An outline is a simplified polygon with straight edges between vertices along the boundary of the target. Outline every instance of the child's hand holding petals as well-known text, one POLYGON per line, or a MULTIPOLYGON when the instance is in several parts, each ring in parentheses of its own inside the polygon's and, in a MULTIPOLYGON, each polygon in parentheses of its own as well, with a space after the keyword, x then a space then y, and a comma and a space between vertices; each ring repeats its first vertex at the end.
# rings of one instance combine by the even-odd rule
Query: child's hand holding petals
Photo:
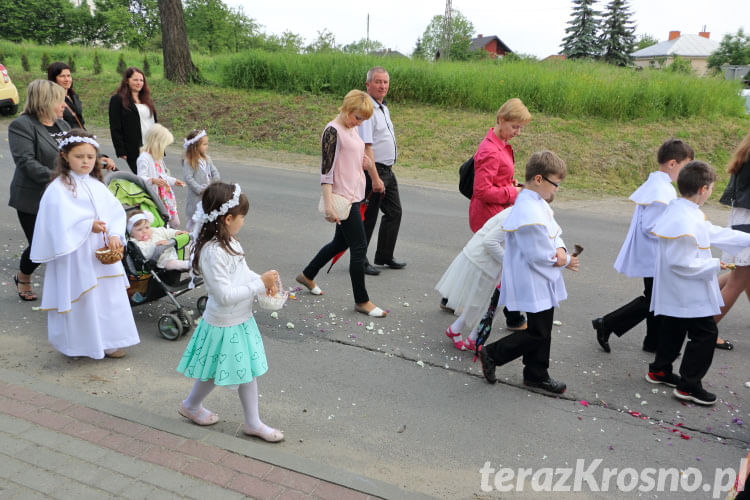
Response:
POLYGON ((118 251, 123 248, 123 245, 119 237, 119 236, 114 235, 116 236, 111 236, 109 237, 109 241, 108 248, 113 251, 118 251))
POLYGON ((278 291, 278 285, 277 285, 279 278, 278 272, 275 270, 269 270, 261 275, 261 278, 266 289, 266 294, 271 296, 276 294, 278 291))
POLYGON ((579 257, 571 255, 569 257, 569 262, 567 266, 569 270, 577 272, 579 269, 579 257))
POLYGON ((176 180, 175 183, 177 186, 184 187, 186 185, 184 181, 180 180, 176 180))

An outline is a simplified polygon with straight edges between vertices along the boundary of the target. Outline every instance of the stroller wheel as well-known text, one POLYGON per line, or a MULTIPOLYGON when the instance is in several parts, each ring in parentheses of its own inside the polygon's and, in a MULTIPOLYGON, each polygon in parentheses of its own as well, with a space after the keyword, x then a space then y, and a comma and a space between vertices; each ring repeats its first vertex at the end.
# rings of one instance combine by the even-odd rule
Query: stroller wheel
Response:
POLYGON ((183 327, 182 336, 190 332, 194 325, 191 312, 183 308, 181 308, 176 311, 176 315, 180 318, 183 327))
POLYGON ((206 295, 200 297, 197 301, 197 308, 200 314, 202 315, 206 308, 206 305, 208 298, 206 295))
POLYGON ((160 334, 167 340, 176 340, 183 334, 184 328, 181 320, 176 314, 166 314, 161 316, 158 322, 158 329, 160 334))

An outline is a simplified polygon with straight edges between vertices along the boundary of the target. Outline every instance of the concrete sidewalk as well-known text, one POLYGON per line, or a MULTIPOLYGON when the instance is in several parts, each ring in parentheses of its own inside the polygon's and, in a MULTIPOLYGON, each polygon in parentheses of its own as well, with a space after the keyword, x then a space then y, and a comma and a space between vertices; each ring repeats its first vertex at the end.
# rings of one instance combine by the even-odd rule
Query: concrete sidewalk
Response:
POLYGON ((131 498, 135 499, 204 498, 318 499, 427 498, 405 492, 395 486, 284 454, 273 449, 273 445, 231 436, 189 423, 177 415, 171 420, 86 394, 40 382, 26 382, 20 373, 0 368, 0 498, 46 498, 77 499, 131 498))

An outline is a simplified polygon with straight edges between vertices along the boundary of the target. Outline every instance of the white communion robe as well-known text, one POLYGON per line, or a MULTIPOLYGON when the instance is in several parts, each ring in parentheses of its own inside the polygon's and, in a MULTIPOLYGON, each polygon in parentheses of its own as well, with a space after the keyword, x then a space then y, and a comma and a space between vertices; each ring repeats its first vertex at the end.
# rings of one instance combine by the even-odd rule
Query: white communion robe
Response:
POLYGON ((46 189, 42 197, 36 221, 30 257, 33 262, 46 263, 41 309, 48 311, 48 338, 53 347, 67 356, 84 356, 96 359, 103 358, 106 350, 128 347, 139 343, 139 338, 127 295, 128 280, 121 262, 105 265, 95 258, 95 251, 103 246, 103 235, 91 232, 94 219, 105 221, 110 235, 117 235, 125 243, 125 212, 120 204, 103 183, 88 175, 81 176, 71 172, 70 177, 73 186, 66 185, 62 176, 55 179, 46 189))
POLYGON ((562 267, 556 267, 556 248, 566 248, 561 237, 562 230, 554 218, 554 214, 548 203, 537 193, 528 189, 524 189, 519 193, 511 212, 503 225, 506 232, 504 257, 502 269, 499 304, 505 305, 510 311, 523 311, 534 313, 558 307, 559 303, 568 297, 562 276, 562 267))
POLYGON ((659 238, 659 242, 650 310, 656 314, 682 318, 700 318, 720 314, 720 307, 724 305, 718 284, 717 275, 720 268, 719 258, 712 258, 710 247, 715 246, 729 253, 737 253, 750 245, 750 234, 711 224, 696 203, 683 198, 679 198, 672 201, 651 232, 659 238))
POLYGON ((658 247, 658 238, 651 234, 652 229, 671 201, 677 198, 676 191, 668 174, 660 171, 650 173, 648 179, 629 197, 636 205, 627 235, 614 264, 614 268, 619 272, 629 277, 653 277, 658 247))

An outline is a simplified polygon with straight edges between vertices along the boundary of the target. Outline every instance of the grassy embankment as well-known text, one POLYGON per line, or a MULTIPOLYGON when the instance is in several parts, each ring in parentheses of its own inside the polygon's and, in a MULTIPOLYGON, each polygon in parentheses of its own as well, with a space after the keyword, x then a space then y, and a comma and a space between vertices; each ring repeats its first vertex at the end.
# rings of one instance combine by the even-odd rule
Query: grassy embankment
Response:
MULTIPOLYGON (((655 151, 663 140, 671 135, 685 139, 696 149, 697 157, 715 165, 721 174, 717 191, 725 184, 724 166, 736 144, 750 128, 750 119, 742 113, 742 103, 735 97, 737 88, 733 83, 653 71, 637 72, 590 63, 432 64, 342 56, 289 56, 281 54, 252 53, 234 57, 193 56, 210 85, 178 87, 162 78, 161 54, 148 54, 153 76, 148 79, 162 122, 180 138, 192 127, 206 127, 213 142, 252 149, 251 154, 273 160, 288 152, 309 155, 309 165, 317 165, 320 132, 327 121, 334 117, 342 95, 353 87, 362 88, 366 68, 377 62, 387 66, 391 75, 391 108, 399 142, 399 176, 426 181, 456 183, 458 166, 471 154, 493 123, 495 108, 510 96, 520 96, 532 111, 533 120, 513 143, 519 168, 532 152, 544 148, 558 152, 568 163, 570 174, 566 182, 566 195, 623 195, 629 193, 655 166, 655 151)), ((25 46, 31 69, 27 74, 20 68, 20 46, 0 41, 0 56, 22 94, 29 80, 42 76, 40 65, 42 52, 47 52, 52 60, 66 60, 72 51, 76 64, 75 87, 82 97, 87 123, 99 129, 107 126, 107 100, 121 79, 114 70, 121 51, 127 64, 141 66, 144 56, 134 51, 97 50, 104 71, 94 76, 92 70, 93 49, 66 46, 52 47, 25 46)))

